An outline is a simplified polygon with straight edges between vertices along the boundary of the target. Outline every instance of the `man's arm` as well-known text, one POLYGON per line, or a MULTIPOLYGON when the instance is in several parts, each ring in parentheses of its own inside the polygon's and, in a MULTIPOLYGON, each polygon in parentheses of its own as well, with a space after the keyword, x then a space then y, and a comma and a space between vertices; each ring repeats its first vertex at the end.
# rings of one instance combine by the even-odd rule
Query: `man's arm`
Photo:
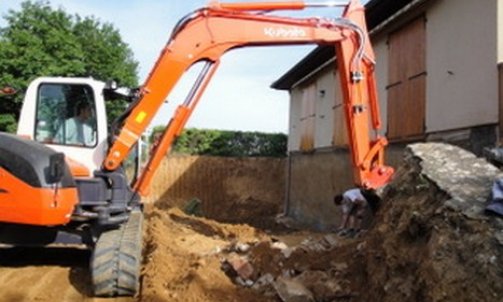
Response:
POLYGON ((349 219, 350 213, 352 209, 353 204, 345 198, 343 198, 341 205, 341 209, 342 213, 341 222, 339 229, 345 229, 347 226, 349 219))

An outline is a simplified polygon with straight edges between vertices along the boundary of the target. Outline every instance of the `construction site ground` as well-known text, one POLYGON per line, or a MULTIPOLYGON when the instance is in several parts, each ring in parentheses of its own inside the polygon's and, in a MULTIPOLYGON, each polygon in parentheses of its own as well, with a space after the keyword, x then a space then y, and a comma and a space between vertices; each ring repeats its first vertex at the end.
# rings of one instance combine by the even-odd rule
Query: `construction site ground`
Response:
POLYGON ((283 223, 273 224, 270 217, 265 217, 263 227, 255 216, 252 226, 248 224, 246 215, 241 216, 243 222, 230 224, 186 214, 181 209, 160 203, 147 205, 146 216, 144 255, 141 279, 141 292, 137 297, 104 299, 91 297, 90 278, 87 264, 90 253, 86 250, 61 248, 39 249, 17 248, 0 250, 0 301, 274 301, 503 301, 503 219, 497 216, 487 215, 483 210, 494 178, 500 175, 500 171, 493 166, 458 148, 441 144, 421 144, 409 149, 391 184, 384 190, 382 203, 368 230, 355 238, 341 237, 330 231, 323 233, 289 228, 283 223))

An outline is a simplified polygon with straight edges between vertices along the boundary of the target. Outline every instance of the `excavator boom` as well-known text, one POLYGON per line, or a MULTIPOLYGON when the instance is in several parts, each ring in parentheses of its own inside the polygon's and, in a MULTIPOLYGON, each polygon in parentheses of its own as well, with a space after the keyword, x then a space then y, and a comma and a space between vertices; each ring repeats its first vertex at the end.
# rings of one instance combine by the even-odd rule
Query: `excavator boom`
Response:
POLYGON ((377 131, 380 125, 377 96, 374 76, 374 55, 369 39, 365 23, 364 9, 358 0, 306 4, 302 1, 286 2, 240 3, 221 3, 214 1, 207 7, 196 11, 185 18, 178 24, 147 79, 141 89, 139 99, 110 148, 104 164, 106 170, 113 171, 121 165, 131 147, 135 144, 175 85, 185 72, 194 64, 203 61, 207 63, 185 103, 179 106, 166 128, 161 140, 143 173, 138 179, 135 188, 141 195, 146 195, 153 175, 161 160, 185 125, 215 71, 223 54, 234 48, 249 46, 276 45, 317 44, 334 45, 337 55, 337 68, 340 73, 349 141, 356 184, 368 188, 376 188, 386 183, 393 173, 392 168, 384 166, 383 157, 383 148, 386 144, 386 139, 382 137, 370 138, 369 123, 377 131), (335 19, 313 18, 294 18, 273 16, 262 14, 273 10, 294 9, 302 9, 309 6, 345 6, 342 18, 335 19))

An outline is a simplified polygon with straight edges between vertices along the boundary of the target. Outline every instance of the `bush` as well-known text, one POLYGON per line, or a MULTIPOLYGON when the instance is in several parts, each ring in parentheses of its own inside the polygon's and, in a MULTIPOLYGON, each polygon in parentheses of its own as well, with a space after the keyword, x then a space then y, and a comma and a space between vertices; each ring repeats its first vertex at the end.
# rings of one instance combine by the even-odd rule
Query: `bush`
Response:
MULTIPOLYGON (((206 155, 236 157, 282 157, 286 156, 287 148, 287 135, 279 133, 277 134, 272 134, 256 132, 229 131, 219 130, 209 130, 189 128, 184 130, 173 146, 173 152, 194 155, 206 155)), ((151 141, 156 134, 164 131, 164 127, 156 127, 152 134, 151 141)))

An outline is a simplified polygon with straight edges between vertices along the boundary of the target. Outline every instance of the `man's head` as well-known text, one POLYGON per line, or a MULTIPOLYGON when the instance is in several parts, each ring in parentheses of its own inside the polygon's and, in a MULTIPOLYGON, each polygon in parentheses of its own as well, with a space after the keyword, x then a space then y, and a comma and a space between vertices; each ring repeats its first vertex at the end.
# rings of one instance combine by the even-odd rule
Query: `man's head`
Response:
POLYGON ((76 115, 79 119, 83 121, 87 121, 92 115, 92 110, 90 104, 86 102, 78 102, 76 106, 76 115))
POLYGON ((343 195, 341 194, 337 194, 339 195, 335 195, 333 200, 335 205, 341 205, 343 199, 343 195))

